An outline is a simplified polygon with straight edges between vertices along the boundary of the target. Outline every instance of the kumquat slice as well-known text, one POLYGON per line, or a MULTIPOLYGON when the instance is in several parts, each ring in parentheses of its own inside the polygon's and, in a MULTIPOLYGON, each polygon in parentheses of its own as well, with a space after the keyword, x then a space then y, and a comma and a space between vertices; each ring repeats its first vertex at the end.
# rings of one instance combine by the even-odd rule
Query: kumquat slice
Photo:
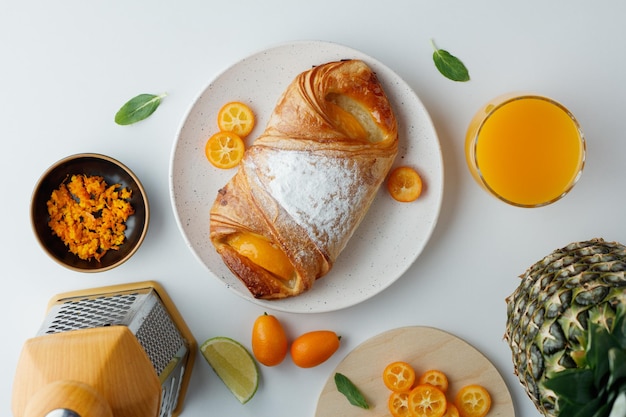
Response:
POLYGON ((387 182, 387 188, 392 198, 400 202, 411 202, 417 199, 421 195, 423 186, 422 179, 415 169, 406 166, 402 166, 393 170, 389 175, 387 182))
POLYGON ((412 366, 406 362, 402 361, 396 361, 387 365, 383 371, 383 381, 386 387, 392 391, 400 392, 403 391, 409 391, 412 387, 416 378, 416 373, 412 366))
POLYGON ((483 386, 476 384, 472 384, 463 387, 459 390, 455 399, 455 403, 459 411, 460 417, 484 417, 489 411, 491 407, 491 398, 489 392, 483 386))
POLYGON ((445 393, 447 391, 449 383, 447 377, 445 373, 439 370, 432 369, 423 373, 418 379, 418 384, 429 384, 436 387, 440 389, 445 393))
POLYGON ((217 120, 218 126, 221 131, 231 131, 244 138, 251 132, 255 124, 255 119, 254 114, 250 108, 245 103, 234 101, 226 104, 219 110, 217 120))
POLYGON ((236 134, 232 132, 220 131, 209 138, 205 147, 205 153, 208 160, 217 168, 226 169, 234 167, 239 164, 243 156, 245 148, 243 140, 236 134))
POLYGON ((408 407, 408 391, 398 392, 392 391, 388 399, 388 408, 393 417, 411 417, 410 411, 408 407))
POLYGON ((459 413, 458 409, 454 403, 448 401, 445 414, 444 413, 443 417, 460 417, 460 413, 459 413))
POLYGON ((425 384, 415 386, 409 393, 408 398, 408 405, 412 416, 417 417, 443 417, 446 411, 447 405, 447 400, 445 395, 439 388, 426 384, 425 384))

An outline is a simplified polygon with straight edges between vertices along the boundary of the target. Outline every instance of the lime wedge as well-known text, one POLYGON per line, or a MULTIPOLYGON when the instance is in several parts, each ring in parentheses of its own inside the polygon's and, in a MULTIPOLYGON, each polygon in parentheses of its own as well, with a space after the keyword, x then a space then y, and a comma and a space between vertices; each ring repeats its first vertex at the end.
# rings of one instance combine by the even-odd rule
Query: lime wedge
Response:
POLYGON ((259 381, 259 374, 256 362, 251 354, 242 344, 228 337, 214 337, 207 340, 200 346, 200 350, 204 357, 217 375, 238 400, 243 404, 247 402, 253 397, 257 390, 259 381))

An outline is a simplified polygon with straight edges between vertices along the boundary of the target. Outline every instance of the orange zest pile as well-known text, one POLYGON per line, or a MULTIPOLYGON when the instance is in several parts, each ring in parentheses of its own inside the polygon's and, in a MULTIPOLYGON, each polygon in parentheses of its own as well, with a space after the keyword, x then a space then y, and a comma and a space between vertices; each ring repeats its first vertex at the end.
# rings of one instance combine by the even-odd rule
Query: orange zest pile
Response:
POLYGON ((210 163, 216 167, 222 169, 228 169, 237 166, 243 157, 245 150, 245 145, 243 139, 251 132, 255 125, 255 118, 253 112, 246 104, 236 101, 228 103, 221 107, 218 112, 217 123, 219 131, 211 136, 207 141, 205 145, 205 154, 210 163))
POLYGON ((421 195, 423 187, 423 182, 421 177, 414 168, 406 166, 402 166, 394 169, 389 175, 387 181, 387 188, 392 198, 400 202, 411 202, 416 200, 421 195))
POLYGON ((411 364, 403 361, 395 361, 388 364, 384 369, 382 375, 383 382, 390 391, 388 399, 388 409, 393 417, 485 417, 491 408, 491 398, 489 392, 482 386, 478 384, 472 384, 461 387, 454 398, 450 398, 448 390, 449 385, 447 375, 440 370, 434 369, 429 370, 418 376, 411 364))
POLYGON ((70 252, 85 260, 94 259, 98 261, 110 250, 118 250, 125 240, 126 221, 135 211, 130 203, 131 191, 126 188, 122 188, 120 184, 108 185, 101 176, 73 175, 68 183, 62 183, 59 188, 53 191, 47 203, 48 212, 50 216, 49 225, 55 235, 59 236, 70 252))

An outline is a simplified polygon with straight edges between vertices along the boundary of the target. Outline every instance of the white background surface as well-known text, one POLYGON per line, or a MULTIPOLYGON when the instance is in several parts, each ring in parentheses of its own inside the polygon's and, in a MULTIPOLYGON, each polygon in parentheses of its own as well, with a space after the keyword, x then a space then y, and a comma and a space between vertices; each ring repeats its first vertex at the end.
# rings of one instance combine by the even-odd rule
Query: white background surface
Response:
POLYGON ((513 376, 509 350, 502 338, 506 316, 504 298, 514 290, 520 273, 547 253, 570 242, 595 237, 626 242, 623 158, 626 153, 624 122, 626 28, 623 24, 626 8, 621 2, 557 1, 385 1, 247 1, 232 2, 116 1, 5 1, 0 4, 0 137, 4 146, 0 167, 3 184, 0 263, 4 289, 0 304, 4 334, 0 387, 0 415, 10 415, 10 395, 16 363, 24 341, 35 334, 43 319, 48 301, 59 292, 153 279, 162 283, 182 314, 199 343, 214 335, 229 336, 248 344, 252 321, 266 310, 239 298, 206 272, 185 245, 175 222, 167 189, 171 148, 178 128, 190 104, 211 79, 234 62, 254 52, 281 43, 303 39, 334 41, 359 50, 385 63, 413 87, 430 112, 442 144, 445 175, 444 199, 439 222, 427 247, 407 273, 383 293, 359 305, 336 312, 312 315, 277 313, 291 335, 328 327, 342 334, 343 346, 332 359, 315 369, 298 369, 288 361, 275 368, 262 368, 262 383, 255 398, 242 407, 198 356, 182 415, 313 416, 319 393, 337 363, 358 344, 383 331, 405 325, 431 325, 453 333, 480 349, 498 368, 512 391, 517 416, 539 416, 513 376), (29 224, 29 201, 33 186, 43 171, 58 159, 77 152, 100 152, 121 160, 138 174, 149 194, 152 218, 149 232, 143 246, 130 261, 114 270, 97 275, 74 273, 56 264, 39 248, 29 224), (475 110, 492 96, 513 90, 525 90, 549 95, 566 105, 578 118, 587 137, 588 159, 582 179, 566 199, 538 210, 509 207, 487 195, 472 180, 464 163, 463 146, 465 129, 475 110), (169 94, 153 117, 134 126, 115 126, 112 116, 126 99, 143 92, 169 94), (472 81, 457 84, 442 77, 432 64, 430 38, 466 62, 472 81))

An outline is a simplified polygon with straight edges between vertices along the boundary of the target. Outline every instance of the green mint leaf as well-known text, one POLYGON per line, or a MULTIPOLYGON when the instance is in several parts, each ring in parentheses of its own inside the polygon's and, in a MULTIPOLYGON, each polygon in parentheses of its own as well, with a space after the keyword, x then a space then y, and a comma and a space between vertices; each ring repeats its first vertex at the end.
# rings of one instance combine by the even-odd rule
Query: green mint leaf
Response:
POLYGON ((167 95, 165 94, 158 95, 148 94, 140 94, 126 102, 118 111, 115 116, 115 122, 120 125, 129 125, 138 122, 147 118, 157 109, 161 102, 161 99, 167 95))
POLYGON ((433 41, 431 39, 431 44, 434 50, 433 54, 433 58, 435 65, 441 74, 447 78, 454 81, 464 82, 470 80, 469 72, 461 60, 445 50, 437 48, 433 41))
POLYGON ((334 377, 335 383, 339 392, 343 394, 348 399, 351 404, 364 409, 369 409, 369 405, 362 394, 356 386, 344 375, 340 373, 336 373, 334 377))

